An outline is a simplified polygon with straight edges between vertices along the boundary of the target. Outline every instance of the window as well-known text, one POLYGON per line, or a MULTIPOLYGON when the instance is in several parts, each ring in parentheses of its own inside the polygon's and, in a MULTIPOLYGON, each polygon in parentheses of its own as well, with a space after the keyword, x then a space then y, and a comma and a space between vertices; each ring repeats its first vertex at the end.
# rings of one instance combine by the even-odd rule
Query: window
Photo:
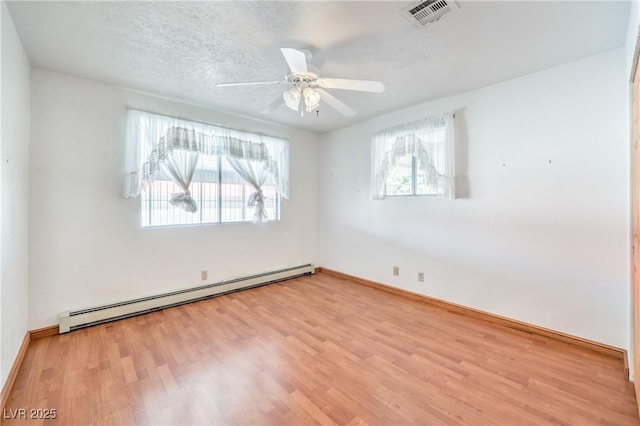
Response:
MULTIPOLYGON (((249 198, 254 191, 253 187, 245 182, 231 167, 224 156, 200 156, 190 188, 191 195, 199 207, 196 212, 189 212, 172 205, 170 201, 172 195, 181 191, 180 187, 165 173, 161 172, 158 178, 151 182, 145 191, 141 193, 142 207, 142 226, 194 225, 199 224, 246 222, 253 222, 255 217, 255 207, 247 206, 249 198)), ((279 220, 279 208, 280 204, 275 184, 272 179, 262 186, 267 221, 279 220)))
POLYGON ((377 199, 399 196, 434 195, 454 198, 455 188, 453 145, 453 114, 448 114, 402 125, 384 130, 375 134, 372 140, 372 198, 377 199))
POLYGON ((127 159, 124 190, 125 197, 141 197, 142 226, 190 225, 215 223, 279 221, 280 211, 280 199, 288 197, 288 142, 282 139, 225 129, 214 126, 131 110, 128 118, 127 159))

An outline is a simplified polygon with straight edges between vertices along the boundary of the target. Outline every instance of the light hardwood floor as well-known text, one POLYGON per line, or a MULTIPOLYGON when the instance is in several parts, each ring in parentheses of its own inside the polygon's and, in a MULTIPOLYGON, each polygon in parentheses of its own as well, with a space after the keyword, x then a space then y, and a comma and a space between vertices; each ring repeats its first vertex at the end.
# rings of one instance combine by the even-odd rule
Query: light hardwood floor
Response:
POLYGON ((378 425, 424 424, 511 425, 542 424, 639 424, 633 385, 624 379, 622 361, 590 351, 464 316, 321 273, 305 277, 32 342, 6 409, 57 409, 56 420, 4 420, 5 426, 49 424, 71 425, 188 424, 367 424, 378 425))

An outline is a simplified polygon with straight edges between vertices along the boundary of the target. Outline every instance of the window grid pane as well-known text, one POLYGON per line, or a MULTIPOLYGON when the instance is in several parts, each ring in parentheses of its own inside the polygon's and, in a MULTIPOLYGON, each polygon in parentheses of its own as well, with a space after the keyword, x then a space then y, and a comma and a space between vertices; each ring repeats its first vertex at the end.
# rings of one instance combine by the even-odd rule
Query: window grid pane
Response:
POLYGON ((244 181, 235 171, 231 166, 226 159, 222 158, 221 163, 222 195, 221 194, 222 208, 221 222, 240 222, 246 220, 245 216, 247 207, 246 206, 249 192, 246 190, 244 181))
POLYGON ((390 168, 386 184, 386 194, 389 196, 393 196, 412 195, 412 155, 406 155, 401 157, 397 157, 395 165, 390 168))
MULTIPOLYGON (((178 186, 165 176, 153 182, 141 196, 142 207, 141 211, 143 227, 158 226, 185 225, 238 222, 253 222, 255 209, 247 206, 248 198, 254 191, 253 187, 247 184, 223 158, 201 155, 191 187, 191 193, 198 206, 198 210, 194 213, 187 212, 170 204, 171 194, 183 192, 178 186), (217 183, 222 178, 222 184, 217 183)), ((279 198, 274 184, 268 181, 262 188, 265 199, 265 210, 267 214, 267 220, 279 220, 279 198)))
POLYGON ((446 170, 445 149, 446 135, 445 128, 441 127, 427 133, 415 134, 423 151, 426 152, 429 164, 424 164, 422 160, 414 155, 410 154, 395 157, 395 163, 390 167, 385 186, 386 196, 438 195, 443 194, 443 188, 438 179, 433 176, 443 176, 446 170))

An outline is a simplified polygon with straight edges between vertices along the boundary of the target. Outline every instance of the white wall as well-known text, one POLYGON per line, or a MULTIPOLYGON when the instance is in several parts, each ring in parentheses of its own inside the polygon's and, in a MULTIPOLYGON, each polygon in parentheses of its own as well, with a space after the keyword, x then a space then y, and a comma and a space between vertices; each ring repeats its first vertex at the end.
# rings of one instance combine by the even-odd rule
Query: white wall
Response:
POLYGON ((5 4, 2 1, 1 8, 1 112, 0 177, 1 181, 0 214, 1 227, 0 250, 1 265, 0 282, 0 332, 1 336, 0 365, 0 387, 3 386, 28 328, 28 216, 29 184, 28 159, 29 151, 30 65, 5 4))
POLYGON ((57 323, 57 314, 65 310, 97 305, 201 284, 199 270, 209 270, 209 282, 318 261, 318 136, 307 132, 215 112, 41 69, 33 69, 32 76, 30 263, 30 327, 35 328, 57 323), (282 202, 280 222, 259 225, 239 224, 142 229, 140 225, 140 200, 121 198, 126 106, 290 139, 290 158, 291 188, 290 199, 282 202))
POLYGON ((619 49, 472 92, 423 104, 321 136, 321 264, 325 267, 523 321, 624 348, 629 348, 629 184, 628 180, 627 77, 624 51, 619 49), (460 199, 451 200, 434 197, 400 198, 370 201, 370 136, 376 130, 444 111, 455 111, 458 140, 457 164, 460 199), (417 272, 425 272, 425 283, 417 282, 417 272), (400 266, 400 277, 392 276, 393 265, 400 266))

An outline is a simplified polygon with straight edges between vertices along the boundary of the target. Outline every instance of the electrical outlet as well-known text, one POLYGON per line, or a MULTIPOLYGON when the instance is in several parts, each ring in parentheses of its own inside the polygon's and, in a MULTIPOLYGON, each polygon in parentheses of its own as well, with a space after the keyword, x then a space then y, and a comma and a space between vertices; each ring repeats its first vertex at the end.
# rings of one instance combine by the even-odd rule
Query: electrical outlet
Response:
POLYGON ((201 270, 201 280, 206 280, 208 277, 208 271, 206 270, 201 270))
POLYGON ((393 275, 398 276, 399 276, 399 268, 398 266, 394 266, 393 269, 393 275))
POLYGON ((424 282, 424 273, 422 272, 418 272, 418 281, 420 282, 424 282))

